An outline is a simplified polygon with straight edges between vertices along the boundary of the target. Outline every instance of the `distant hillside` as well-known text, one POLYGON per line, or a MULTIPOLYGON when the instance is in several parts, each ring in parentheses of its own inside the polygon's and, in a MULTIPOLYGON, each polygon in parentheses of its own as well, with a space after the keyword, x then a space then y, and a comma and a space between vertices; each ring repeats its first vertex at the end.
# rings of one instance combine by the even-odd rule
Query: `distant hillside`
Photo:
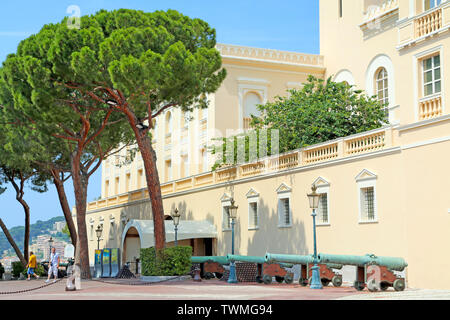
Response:
MULTIPOLYGON (((38 220, 36 223, 30 225, 30 245, 34 238, 40 235, 47 234, 52 230, 55 222, 61 221, 65 221, 64 216, 58 216, 45 221, 38 220)), ((23 252, 24 232, 24 226, 15 226, 8 230, 19 247, 23 252)), ((13 250, 11 246, 3 232, 4 231, 0 231, 0 257, 1 259, 4 250, 13 250)), ((70 242, 70 238, 65 234, 59 232, 51 237, 55 238, 59 238, 66 241, 70 242)))

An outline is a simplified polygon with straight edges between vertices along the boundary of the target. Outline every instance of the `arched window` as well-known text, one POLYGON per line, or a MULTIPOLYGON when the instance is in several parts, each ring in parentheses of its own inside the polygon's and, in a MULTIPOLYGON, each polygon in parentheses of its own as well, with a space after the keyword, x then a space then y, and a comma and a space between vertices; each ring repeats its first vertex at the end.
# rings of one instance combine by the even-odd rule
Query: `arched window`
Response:
POLYGON ((382 68, 379 68, 375 75, 375 90, 378 101, 383 105, 386 112, 387 113, 389 102, 388 80, 388 74, 385 68, 381 67, 382 68))
POLYGON ((260 112, 257 107, 258 105, 262 104, 262 102, 261 97, 257 94, 253 92, 249 92, 245 95, 244 102, 244 129, 249 129, 250 127, 251 115, 258 116, 260 116, 260 112))

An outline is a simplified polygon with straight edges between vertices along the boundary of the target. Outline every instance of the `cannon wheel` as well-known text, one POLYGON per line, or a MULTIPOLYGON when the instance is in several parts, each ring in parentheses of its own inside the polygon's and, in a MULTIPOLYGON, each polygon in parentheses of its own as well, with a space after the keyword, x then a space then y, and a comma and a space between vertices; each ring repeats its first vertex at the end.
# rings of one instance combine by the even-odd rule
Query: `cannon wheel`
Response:
POLYGON ((213 273, 209 272, 206 272, 204 276, 205 279, 207 280, 211 279, 215 277, 213 273))
POLYGON ((275 278, 276 282, 281 283, 284 281, 284 277, 279 276, 275 276, 275 278))
POLYGON ((218 272, 216 272, 215 275, 217 279, 221 279, 223 276, 223 274, 218 272))
POLYGON ((333 276, 332 280, 331 281, 334 287, 340 287, 342 284, 342 276, 333 276))
POLYGON ((272 282, 272 276, 268 275, 264 275, 263 278, 264 285, 265 284, 271 284, 272 282))
POLYGON ((354 283, 354 288, 358 291, 360 291, 364 290, 365 286, 364 282, 363 282, 356 280, 354 283))
POLYGON ((285 283, 288 284, 292 284, 294 280, 293 277, 293 275, 291 274, 287 274, 284 278, 285 283))
POLYGON ((322 287, 323 286, 325 287, 328 286, 331 281, 329 279, 321 278, 322 287))
POLYGON ((306 287, 308 284, 308 280, 304 278, 300 278, 299 280, 299 284, 304 287, 306 287))
POLYGON ((405 288, 405 283, 404 279, 396 279, 393 284, 393 286, 396 292, 397 291, 403 291, 405 288))
POLYGON ((256 275, 256 282, 259 283, 263 283, 263 281, 262 277, 258 275, 257 277, 256 275))
POLYGON ((380 290, 382 291, 386 291, 391 285, 390 286, 389 282, 383 281, 380 284, 380 290))

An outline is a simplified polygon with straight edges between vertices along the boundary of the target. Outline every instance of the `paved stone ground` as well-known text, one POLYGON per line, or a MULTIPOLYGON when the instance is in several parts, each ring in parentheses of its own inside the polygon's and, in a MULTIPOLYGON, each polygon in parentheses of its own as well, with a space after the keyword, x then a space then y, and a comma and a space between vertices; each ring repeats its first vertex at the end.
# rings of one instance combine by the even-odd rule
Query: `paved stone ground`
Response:
MULTIPOLYGON (((371 293, 367 291, 359 292, 350 287, 335 288, 331 286, 327 287, 322 290, 314 290, 295 284, 290 285, 274 283, 270 285, 256 284, 240 284, 232 285, 216 280, 210 280, 197 283, 190 280, 179 282, 167 282, 159 284, 141 285, 124 285, 129 280, 114 280, 114 284, 91 281, 82 281, 82 290, 71 292, 65 292, 65 280, 40 289, 25 293, 0 295, 0 300, 100 300, 212 300, 216 299, 225 300, 332 300, 336 299, 343 300, 377 300, 386 299, 390 300, 441 299, 450 300, 450 291, 436 290, 426 290, 408 289, 403 292, 395 292, 391 287, 387 292, 371 293)), ((6 292, 15 291, 38 287, 44 284, 44 280, 34 280, 30 281, 0 281, 0 292, 6 292)))
MULTIPOLYGON (((0 295, 0 300, 22 299, 27 300, 67 300, 95 300, 99 299, 106 300, 114 299, 127 300, 141 299, 160 300, 212 300, 216 299, 225 300, 323 300, 336 299, 344 296, 366 294, 357 292, 352 288, 347 287, 339 288, 328 287, 323 290, 314 290, 294 284, 289 285, 275 283, 270 285, 258 284, 245 284, 241 283, 233 285, 217 280, 210 280, 197 283, 190 280, 179 282, 166 282, 161 284, 139 285, 130 285, 103 283, 96 281, 82 281, 82 290, 71 292, 64 291, 65 287, 65 280, 35 291, 17 294, 0 295)), ((34 280, 30 281, 0 281, 0 292, 22 290, 43 285, 43 280, 34 280)), ((114 281, 126 284, 127 280, 114 281)))

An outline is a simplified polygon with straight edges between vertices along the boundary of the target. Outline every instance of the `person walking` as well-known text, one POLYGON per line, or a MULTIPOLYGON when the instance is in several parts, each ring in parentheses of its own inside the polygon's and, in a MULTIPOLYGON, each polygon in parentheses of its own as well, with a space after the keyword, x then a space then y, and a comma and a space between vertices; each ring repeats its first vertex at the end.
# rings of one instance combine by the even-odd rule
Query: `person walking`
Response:
POLYGON ((54 279, 53 282, 56 282, 58 277, 58 270, 60 261, 59 254, 57 253, 55 248, 53 247, 51 250, 51 255, 49 261, 48 274, 48 278, 46 281, 46 283, 50 282, 50 279, 52 274, 54 275, 54 279))
POLYGON ((27 279, 28 281, 31 280, 31 275, 32 275, 38 279, 39 279, 39 277, 35 272, 36 264, 36 257, 32 251, 30 253, 29 261, 26 267, 28 268, 27 273, 27 279))

